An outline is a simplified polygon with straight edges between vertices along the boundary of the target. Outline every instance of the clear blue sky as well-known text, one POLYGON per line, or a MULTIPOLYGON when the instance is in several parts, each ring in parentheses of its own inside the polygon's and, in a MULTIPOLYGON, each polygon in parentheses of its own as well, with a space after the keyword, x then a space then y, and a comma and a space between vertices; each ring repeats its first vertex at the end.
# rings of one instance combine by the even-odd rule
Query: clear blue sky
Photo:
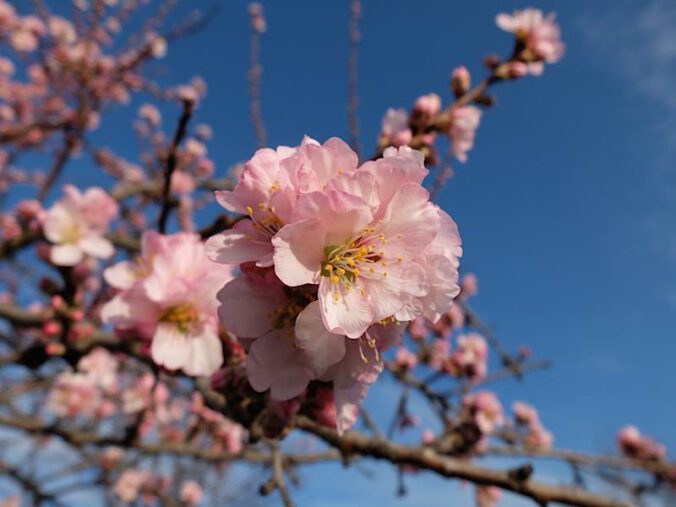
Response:
MULTIPOLYGON (((444 0, 366 0, 363 10, 359 90, 362 145, 373 148, 383 112, 389 107, 409 107, 416 96, 433 91, 444 95, 450 69, 464 63, 476 77, 482 76, 481 60, 488 52, 509 53, 512 39, 493 24, 497 12, 530 5, 557 12, 567 47, 563 61, 546 69, 544 76, 497 87, 498 105, 485 114, 468 164, 455 166, 457 174, 440 196, 440 204, 457 219, 465 245, 464 270, 478 273, 481 292, 474 305, 510 347, 529 343, 538 356, 555 360, 554 369, 536 374, 521 384, 509 381, 497 390, 506 402, 522 398, 537 405, 560 446, 594 451, 614 451, 614 433, 627 422, 675 447, 674 358, 676 354, 676 143, 676 4, 670 1, 543 1, 531 3, 499 1, 451 2, 444 0)), ((321 2, 304 0, 292 2, 264 1, 269 28, 263 39, 263 112, 270 144, 296 144, 305 133, 322 140, 334 135, 345 136, 348 1, 321 2)), ((208 148, 220 174, 251 155, 255 145, 249 120, 245 78, 248 58, 248 20, 245 1, 227 1, 220 14, 205 31, 177 44, 157 67, 165 82, 178 82, 198 73, 208 81, 209 91, 196 119, 211 124, 216 136, 208 148)), ((430 478, 409 479, 410 499, 394 500, 394 472, 379 466, 375 482, 330 465, 304 474, 309 483, 299 496, 303 506, 352 505, 467 505, 468 489, 430 478)), ((395 401, 382 386, 372 392, 370 403, 380 412, 395 401)), ((136 148, 131 139, 110 138, 108 145, 123 144, 132 156, 136 148)), ((122 122, 102 126, 100 136, 117 136, 122 122)), ((508 505, 527 505, 519 499, 508 505)))

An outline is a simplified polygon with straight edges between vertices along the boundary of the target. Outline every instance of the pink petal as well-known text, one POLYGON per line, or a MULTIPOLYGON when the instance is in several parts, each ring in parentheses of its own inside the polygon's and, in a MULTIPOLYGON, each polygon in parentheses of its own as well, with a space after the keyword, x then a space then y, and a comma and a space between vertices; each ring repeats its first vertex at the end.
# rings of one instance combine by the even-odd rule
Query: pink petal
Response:
POLYGON ((320 283, 319 292, 319 301, 321 306, 322 316, 326 329, 335 334, 343 334, 351 338, 359 338, 375 320, 375 311, 369 300, 361 294, 357 284, 347 291, 340 288, 336 283, 334 287, 328 278, 323 278, 320 283))
POLYGON ((272 240, 274 251, 273 256, 276 274, 285 284, 293 287, 306 284, 317 283, 324 254, 323 250, 326 245, 325 232, 321 223, 311 219, 306 219, 283 227, 272 240))
POLYGON ((308 363, 313 369, 316 376, 320 376, 331 366, 341 360, 345 353, 345 336, 329 333, 324 325, 321 314, 319 301, 311 302, 298 316, 295 325, 296 345, 305 352, 308 358, 308 363))
POLYGON ((73 266, 79 263, 83 258, 82 250, 76 245, 72 244, 64 244, 62 245, 55 245, 51 247, 50 254, 50 261, 54 264, 60 266, 73 266))

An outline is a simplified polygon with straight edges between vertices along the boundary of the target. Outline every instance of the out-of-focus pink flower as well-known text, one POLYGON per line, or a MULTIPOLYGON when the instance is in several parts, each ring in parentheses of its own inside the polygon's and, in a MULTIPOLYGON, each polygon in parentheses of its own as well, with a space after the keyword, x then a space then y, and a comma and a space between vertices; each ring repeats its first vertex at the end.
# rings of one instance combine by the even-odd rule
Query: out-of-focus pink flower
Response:
POLYGON ((434 339, 431 344, 429 351, 429 364, 432 369, 441 370, 449 357, 450 345, 446 339, 434 339))
POLYGON ((451 141, 452 149, 454 156, 463 163, 467 161, 467 155, 473 147, 477 129, 478 129, 482 113, 480 109, 474 106, 464 106, 453 110, 452 123, 448 133, 451 141))
POLYGON ((117 380, 118 360, 104 348, 98 347, 80 359, 77 365, 77 369, 86 374, 90 380, 107 392, 115 392, 117 385, 117 380))
POLYGON ((144 471, 136 469, 128 469, 122 472, 122 473, 113 486, 113 491, 123 502, 131 503, 137 499, 144 485, 152 479, 152 474, 148 471, 144 471))
POLYGON ((119 463, 124 456, 125 452, 122 448, 112 446, 108 447, 102 451, 100 458, 101 465, 104 469, 109 470, 116 468, 119 463))
POLYGON ((407 145, 411 142, 413 134, 408 125, 409 120, 407 110, 390 108, 386 112, 382 121, 381 134, 387 144, 395 146, 402 146, 407 145))
MULTIPOLYGON (((176 233, 161 241, 152 261, 148 274, 139 278, 134 276, 133 267, 126 263, 113 271, 118 283, 126 288, 102 308, 101 315, 104 321, 112 323, 119 329, 136 329, 152 338, 151 352, 154 362, 171 370, 181 369, 190 375, 210 375, 222 364, 223 358, 216 311, 218 302, 215 296, 219 288, 233 277, 231 267, 214 264, 207 259, 203 244, 198 235, 189 233, 176 233)), ((156 249, 150 240, 148 249, 156 249)), ((107 279, 111 279, 111 272, 107 272, 107 279)), ((142 258, 147 257, 144 251, 142 258)))
POLYGON ((539 416, 537 410, 532 406, 528 404, 523 402, 517 401, 512 406, 513 411, 516 419, 516 422, 520 424, 531 425, 539 423, 539 416))
POLYGON ((201 501, 203 494, 202 486, 193 480, 188 480, 183 483, 181 487, 179 495, 181 502, 183 502, 187 505, 191 507, 196 507, 201 501))
POLYGON ((478 279, 476 275, 472 273, 469 273, 462 277, 461 288, 463 297, 475 297, 478 293, 478 279))
POLYGON ((517 57, 527 64, 532 75, 541 75, 544 69, 544 63, 554 63, 560 60, 563 55, 565 47, 561 40, 561 32, 554 13, 544 16, 542 11, 532 8, 518 10, 511 14, 501 13, 496 18, 497 26, 508 32, 514 33, 518 41, 525 47, 517 57))
POLYGON ((139 117, 145 120, 154 127, 158 127, 161 122, 161 114, 157 108, 154 105, 145 103, 139 108, 138 115, 139 117))
POLYGON ((628 457, 638 459, 656 461, 664 459, 666 455, 666 447, 660 443, 647 436, 643 436, 635 426, 625 426, 619 432, 617 438, 620 449, 623 454, 628 457))
POLYGON ((79 263, 83 258, 85 254, 97 258, 110 258, 114 252, 113 244, 103 236, 112 220, 118 215, 118 205, 105 191, 97 187, 93 187, 82 193, 72 185, 65 185, 64 190, 65 196, 54 204, 46 213, 43 225, 45 236, 53 245, 50 256, 51 261, 56 265, 73 266, 79 263))
POLYGON ((51 36, 58 41, 62 43, 71 44, 75 42, 77 35, 74 27, 70 21, 58 16, 51 16, 48 20, 48 29, 51 36))
POLYGON ((253 30, 259 33, 265 32, 267 27, 266 21, 264 17, 263 7, 261 3, 257 2, 251 2, 249 5, 249 12, 251 19, 251 23, 253 30))
POLYGON ((471 77, 469 72, 467 68, 463 66, 458 67, 454 68, 451 74, 451 86, 456 96, 461 96, 465 94, 469 89, 471 85, 471 77))
POLYGON ((90 417, 100 415, 108 415, 100 412, 103 406, 103 399, 102 394, 99 388, 90 377, 81 373, 65 372, 57 376, 47 399, 47 406, 52 412, 61 417, 74 417, 81 415, 90 417))
POLYGON ((483 435, 490 435, 496 428, 504 423, 504 418, 502 406, 500 402, 494 393, 487 391, 480 391, 478 392, 466 395, 463 399, 463 406, 472 420, 473 420, 483 435))
POLYGON ((417 356, 406 347, 400 347, 397 351, 395 357, 395 361, 398 366, 406 370, 412 369, 416 366, 417 362, 417 356))
POLYGON ((420 96, 416 101, 414 105, 414 110, 425 115, 430 117, 436 115, 440 111, 442 103, 441 102, 441 98, 435 93, 431 93, 426 95, 420 96))
POLYGON ((11 495, 1 499, 0 500, 0 507, 20 507, 21 503, 21 497, 17 495, 11 495))
POLYGON ((475 498, 477 507, 495 507, 499 501, 502 495, 501 491, 498 487, 494 486, 476 486, 476 494, 475 498))
POLYGON ((189 173, 185 171, 177 170, 172 174, 171 183, 171 190, 176 193, 183 194, 189 194, 193 192, 196 187, 195 180, 189 173))
POLYGON ((450 355, 450 370, 460 376, 465 376, 473 382, 477 382, 486 377, 488 353, 488 347, 484 338, 480 335, 475 333, 458 337, 458 348, 450 355))

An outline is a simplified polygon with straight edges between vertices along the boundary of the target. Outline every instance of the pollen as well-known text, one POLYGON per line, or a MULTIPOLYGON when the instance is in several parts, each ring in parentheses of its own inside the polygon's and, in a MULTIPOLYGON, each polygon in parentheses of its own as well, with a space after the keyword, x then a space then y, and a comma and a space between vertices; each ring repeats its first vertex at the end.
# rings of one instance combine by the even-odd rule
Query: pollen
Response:
POLYGON ((163 311, 159 319, 162 322, 175 324, 182 333, 186 333, 191 324, 198 320, 198 313, 196 308, 190 303, 184 303, 172 306, 163 311))

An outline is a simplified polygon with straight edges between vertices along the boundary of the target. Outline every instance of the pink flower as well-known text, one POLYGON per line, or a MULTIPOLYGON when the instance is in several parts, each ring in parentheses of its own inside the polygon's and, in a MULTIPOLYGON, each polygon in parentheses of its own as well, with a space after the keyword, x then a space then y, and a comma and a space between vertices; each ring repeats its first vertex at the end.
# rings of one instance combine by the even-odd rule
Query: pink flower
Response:
POLYGON ((481 110, 474 106, 464 106, 453 110, 452 124, 448 133, 451 141, 453 154, 457 159, 463 163, 467 161, 467 154, 473 148, 475 137, 475 133, 479 126, 482 113, 481 110))
POLYGON ((532 406, 528 404, 523 402, 517 401, 512 406, 515 417, 518 424, 532 425, 539 424, 539 416, 537 410, 532 406))
POLYGON ((131 503, 137 499, 144 485, 148 483, 152 478, 150 471, 143 471, 135 469, 126 469, 118 478, 113 487, 113 491, 123 502, 131 503))
POLYGON ((554 438, 552 433, 539 424, 535 424, 530 426, 525 442, 526 447, 538 449, 548 450, 552 448, 554 438))
POLYGON ((415 354, 405 347, 402 347, 397 350, 395 357, 395 363, 400 367, 406 370, 412 369, 416 366, 417 362, 417 358, 416 354, 415 354))
POLYGON ((387 110, 382 122, 381 134, 388 145, 399 146, 408 145, 412 139, 412 132, 408 125, 409 120, 407 112, 403 109, 395 109, 391 108, 387 110))
POLYGON ((74 417, 81 415, 89 417, 93 417, 99 415, 103 415, 100 410, 102 408, 103 400, 101 391, 99 388, 89 376, 81 373, 67 372, 63 372, 57 376, 47 399, 47 407, 56 415, 62 417, 74 417))
POLYGON ((515 34, 518 42, 523 44, 524 48, 518 56, 523 61, 528 64, 531 74, 536 75, 542 74, 544 67, 543 63, 556 63, 563 55, 565 47, 561 40, 560 28, 556 22, 554 12, 544 16, 541 10, 530 8, 515 11, 510 15, 503 12, 496 17, 496 23, 501 29, 515 34))
POLYGON ((666 458, 666 447, 662 444, 646 436, 641 435, 640 431, 634 426, 625 426, 620 431, 617 437, 621 452, 626 456, 632 458, 645 460, 658 461, 666 458))
POLYGON ((502 495, 501 491, 498 487, 494 486, 476 486, 476 507, 495 507, 499 501, 502 495))
POLYGON ((207 242, 207 251, 210 258, 216 262, 235 264, 246 262, 255 262, 262 267, 272 265, 272 247, 270 240, 290 217, 296 199, 295 174, 290 174, 289 167, 280 163, 294 153, 284 148, 273 150, 265 148, 257 151, 253 158, 247 163, 234 190, 216 192, 216 200, 229 211, 249 216, 249 218, 241 220, 231 229, 210 238, 207 242))
POLYGON ((54 204, 46 213, 43 226, 45 237, 54 245, 51 250, 50 259, 54 264, 64 266, 73 266, 79 263, 85 254, 98 258, 107 259, 113 255, 114 249, 112 243, 103 237, 110 223, 118 215, 118 207, 116 202, 103 190, 97 187, 90 188, 83 194, 73 186, 67 184, 64 188, 65 197, 54 204))
MULTIPOLYGON (((220 302, 219 314, 222 324, 242 340, 251 342, 247 359, 247 376, 250 384, 256 391, 263 392, 270 389, 272 399, 279 401, 288 400, 302 393, 315 375, 305 352, 295 342, 294 327, 296 319, 303 309, 302 301, 292 301, 286 295, 281 284, 271 271, 258 278, 251 276, 243 276, 229 282, 218 294, 220 302)), ((324 352, 332 358, 338 356, 334 362, 338 361, 344 352, 339 349, 342 343, 336 336, 337 350, 328 349, 324 352)))
POLYGON ((106 392, 115 392, 117 385, 117 377, 118 363, 117 359, 104 348, 98 347, 80 359, 77 365, 77 369, 85 374, 93 383, 101 388, 106 392))
POLYGON ((5 497, 0 500, 0 507, 20 507, 21 503, 21 497, 17 495, 12 495, 5 497))
POLYGON ((471 85, 471 77, 469 72, 467 68, 463 66, 458 67, 454 68, 451 74, 451 86, 456 96, 461 96, 465 94, 469 89, 471 85))
POLYGON ((433 241, 440 227, 438 210, 429 201, 429 194, 418 183, 406 182, 393 189, 380 188, 380 203, 372 202, 375 181, 370 172, 360 171, 345 179, 344 188, 351 186, 354 193, 329 188, 324 192, 307 193, 299 199, 294 212, 294 222, 281 229, 273 239, 275 272, 285 284, 293 287, 308 284, 319 284, 319 298, 323 321, 328 331, 354 338, 361 336, 371 324, 393 316, 411 300, 427 295, 429 287, 423 268, 415 261, 433 241))
POLYGON ((496 428, 504 423, 504 419, 502 405, 494 393, 487 391, 480 391, 475 393, 466 395, 463 399, 463 406, 472 420, 484 435, 490 435, 496 428))
POLYGON ((396 325, 383 325, 377 324, 359 339, 345 339, 345 353, 342 359, 327 370, 319 379, 333 382, 336 411, 336 428, 340 435, 352 427, 356 421, 359 405, 366 397, 369 386, 376 381, 383 369, 381 352, 401 339, 401 329, 396 325))
POLYGON ((436 115, 440 111, 441 107, 441 98, 435 93, 431 93, 426 95, 420 96, 416 101, 414 105, 414 110, 425 115, 430 117, 436 115))
POLYGON ((450 355, 451 369, 460 376, 465 376, 473 382, 477 382, 484 378, 486 374, 487 368, 488 348, 484 338, 478 334, 475 333, 458 337, 458 349, 450 355))
MULTIPOLYGON (((129 285, 130 280, 134 279, 132 266, 126 263, 114 270, 112 278, 126 288, 101 309, 102 320, 113 324, 120 329, 138 329, 152 338, 151 351, 153 361, 171 370, 181 369, 189 375, 210 375, 222 364, 223 358, 216 311, 218 304, 216 293, 223 284, 231 279, 233 273, 230 268, 211 263, 206 256, 204 246, 197 235, 189 233, 178 233, 161 240, 158 251, 152 259, 152 266, 147 274, 142 272, 140 280, 129 285)), ((147 250, 156 248, 150 235, 147 250)), ((149 253, 143 252, 142 258, 149 253)), ((112 277, 109 271, 107 279, 112 277)))
POLYGON ((476 296, 478 292, 478 280, 475 274, 469 273, 463 277, 461 285, 463 297, 467 298, 476 296))
POLYGON ((48 20, 48 29, 51 36, 60 42, 70 44, 74 43, 76 39, 76 32, 71 22, 59 16, 51 16, 48 20))
POLYGON ((183 483, 180 490, 179 496, 181 501, 191 507, 198 505, 202 499, 203 493, 202 487, 194 480, 188 480, 183 483))
POLYGON ((154 127, 158 127, 161 122, 161 114, 155 106, 151 104, 143 104, 138 111, 138 116, 146 121, 154 127))
POLYGON ((119 262, 105 269, 103 274, 104 278, 108 284, 117 289, 131 289, 136 283, 146 279, 153 272, 153 263, 157 255, 163 252, 170 252, 172 248, 172 244, 180 240, 178 236, 164 236, 154 231, 150 230, 144 232, 141 239, 141 254, 133 261, 125 261, 119 262))

